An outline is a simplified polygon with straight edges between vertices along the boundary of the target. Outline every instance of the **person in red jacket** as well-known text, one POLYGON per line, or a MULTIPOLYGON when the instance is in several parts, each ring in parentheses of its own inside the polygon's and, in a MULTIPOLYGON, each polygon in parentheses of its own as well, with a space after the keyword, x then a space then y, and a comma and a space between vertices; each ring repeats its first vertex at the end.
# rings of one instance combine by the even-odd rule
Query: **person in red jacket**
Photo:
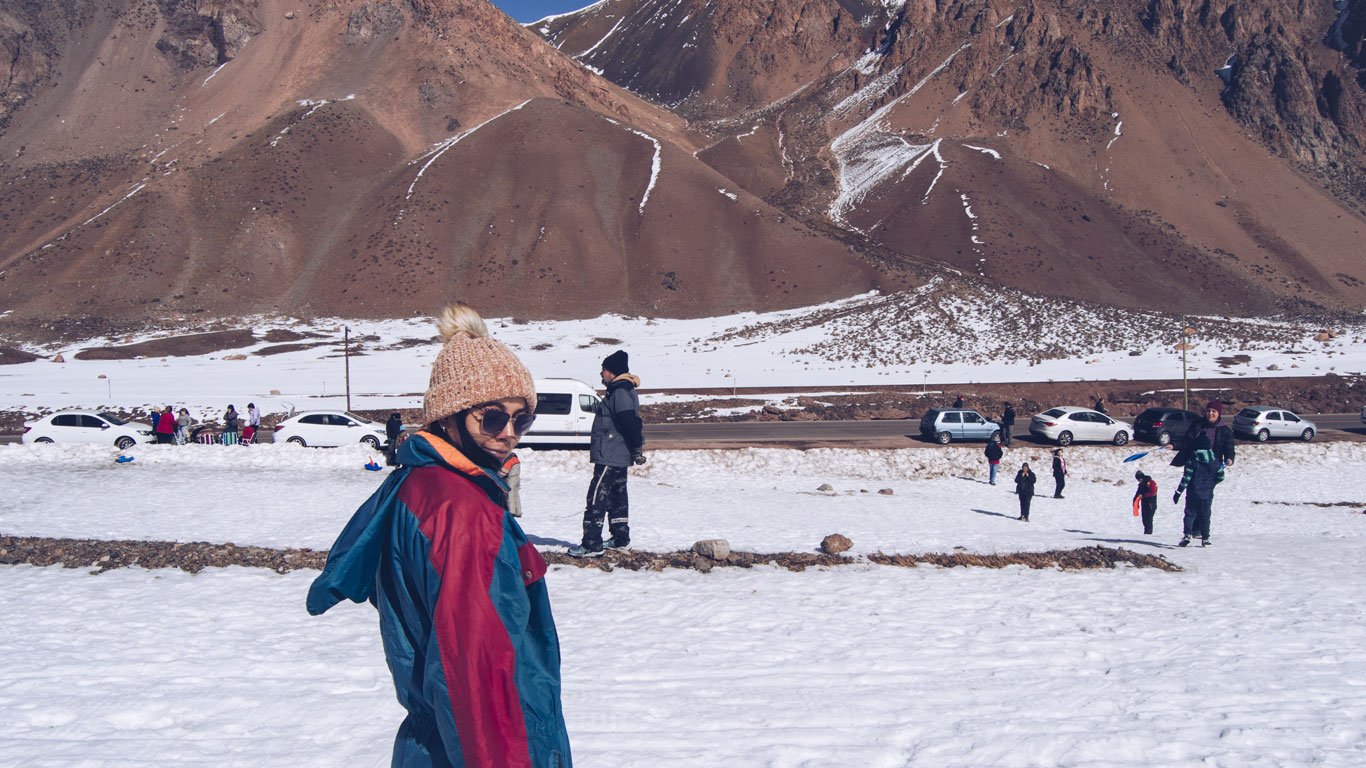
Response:
POLYGON ((156 423, 155 428, 156 440, 158 444, 174 444, 175 440, 176 420, 172 406, 168 405, 162 413, 156 423))
POLYGON ((1147 475, 1140 470, 1135 473, 1135 478, 1138 482, 1138 486, 1134 496, 1135 501, 1140 501, 1142 520, 1145 534, 1150 536, 1153 532, 1153 523, 1158 504, 1157 499, 1158 488, 1155 479, 1147 475))
POLYGON ((506 508, 508 488, 499 473, 534 420, 537 398, 531 374, 510 349, 489 337, 485 322, 472 308, 459 303, 444 310, 437 324, 445 343, 432 366, 429 387, 423 401, 424 429, 403 442, 398 451, 399 466, 353 516, 329 552, 326 566, 308 590, 307 610, 319 615, 344 599, 372 603, 379 614, 379 632, 398 700, 408 713, 395 736, 391 764, 408 768, 457 765, 466 768, 572 768, 572 760, 561 700, 560 648, 546 583, 547 563, 506 508))

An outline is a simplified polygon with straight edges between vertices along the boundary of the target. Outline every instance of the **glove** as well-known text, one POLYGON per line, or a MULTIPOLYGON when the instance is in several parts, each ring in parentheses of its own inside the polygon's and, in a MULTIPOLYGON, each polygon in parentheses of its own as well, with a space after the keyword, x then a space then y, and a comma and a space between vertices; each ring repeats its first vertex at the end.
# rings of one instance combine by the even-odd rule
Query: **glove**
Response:
POLYGON ((1173 496, 1173 504, 1180 504, 1181 491, 1176 491, 1173 496))
POLYGON ((647 459, 642 450, 635 451, 632 457, 633 464, 638 465, 642 465, 646 463, 647 459))

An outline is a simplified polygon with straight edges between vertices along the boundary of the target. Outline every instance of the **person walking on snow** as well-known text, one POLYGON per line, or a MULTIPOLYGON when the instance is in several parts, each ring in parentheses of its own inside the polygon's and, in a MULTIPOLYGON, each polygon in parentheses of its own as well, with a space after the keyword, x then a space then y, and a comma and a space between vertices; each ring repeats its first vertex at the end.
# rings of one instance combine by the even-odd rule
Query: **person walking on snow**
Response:
POLYGON ((317 616, 344 599, 372 602, 378 612, 382 643, 399 702, 408 711, 394 738, 392 766, 568 768, 572 763, 561 698, 561 654, 545 578, 548 566, 505 507, 506 488, 497 473, 533 420, 537 399, 531 374, 508 348, 489 337, 484 320, 470 307, 456 303, 443 311, 437 323, 444 341, 434 363, 423 403, 425 429, 409 438, 399 449, 400 465, 355 513, 330 550, 324 571, 313 581, 307 596, 307 612, 317 616))
POLYGON ((1068 475, 1065 458, 1063 456, 1061 448, 1055 448, 1052 453, 1052 474, 1055 480, 1055 490, 1053 498, 1058 499, 1064 498, 1062 492, 1066 484, 1066 478, 1068 475))
POLYGON ((1186 547, 1194 536, 1200 535, 1203 546, 1210 546, 1210 522, 1215 486, 1225 479, 1225 468, 1211 449, 1201 448, 1192 453, 1185 466, 1182 479, 1173 497, 1173 503, 1180 503, 1182 493, 1188 490, 1184 510, 1183 533, 1179 546, 1186 547))
POLYGON ((573 557, 600 557, 605 549, 629 547, 629 505, 627 489, 628 468, 633 464, 644 464, 643 433, 636 390, 641 381, 629 372, 628 353, 620 349, 603 360, 600 380, 606 385, 606 394, 599 404, 592 428, 590 442, 590 458, 594 465, 594 471, 587 495, 581 544, 567 551, 573 557), (611 536, 605 542, 602 538, 602 529, 605 517, 611 536))
POLYGON ((995 485, 999 465, 1003 455, 1003 450, 998 438, 994 437, 987 442, 985 449, 985 453, 989 466, 989 485, 995 485))
POLYGON ((1037 477, 1030 469, 1029 464, 1025 461, 1015 477, 1016 494, 1019 498, 1020 512, 1019 520, 1029 522, 1030 507, 1035 491, 1035 485, 1037 477))
POLYGON ((1006 447, 1012 446, 1013 428, 1016 418, 1016 412, 1012 403, 1006 402, 1004 406, 1002 418, 1000 422, 1001 426, 1001 434, 1002 444, 1006 447))
POLYGON ((1138 482, 1138 486, 1135 492, 1134 500, 1141 505, 1141 515, 1145 535, 1151 535, 1153 531, 1154 516, 1157 509, 1157 498, 1158 488, 1155 480, 1140 470, 1135 472, 1135 478, 1138 482))

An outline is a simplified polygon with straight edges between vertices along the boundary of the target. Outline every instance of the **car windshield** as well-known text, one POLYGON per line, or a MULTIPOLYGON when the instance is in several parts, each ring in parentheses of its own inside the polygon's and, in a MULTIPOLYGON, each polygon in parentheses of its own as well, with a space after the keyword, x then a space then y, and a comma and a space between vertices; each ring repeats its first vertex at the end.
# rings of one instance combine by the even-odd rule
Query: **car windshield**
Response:
POLYGON ((1251 409, 1243 409, 1238 415, 1238 416, 1249 419, 1256 419, 1260 414, 1259 412, 1251 409))
POLYGON ((358 422, 363 425, 372 423, 370 420, 362 416, 360 416, 351 412, 344 412, 346 416, 353 420, 358 422))
POLYGON ((1063 415, 1064 412, 1060 409, 1055 408, 1047 411, 1043 413, 1044 416, 1051 417, 1055 418, 1063 415))
POLYGON ((121 426, 129 422, 111 413, 106 412, 102 412, 98 414, 101 418, 106 420, 117 426, 121 426))

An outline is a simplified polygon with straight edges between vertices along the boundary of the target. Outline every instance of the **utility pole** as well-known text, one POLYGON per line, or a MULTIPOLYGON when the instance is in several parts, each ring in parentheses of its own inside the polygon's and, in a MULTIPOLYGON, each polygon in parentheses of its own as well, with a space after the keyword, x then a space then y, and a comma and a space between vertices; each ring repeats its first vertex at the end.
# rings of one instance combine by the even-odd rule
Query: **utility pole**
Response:
POLYGON ((1188 366, 1187 351, 1192 348, 1189 340, 1191 335, 1196 334, 1196 329, 1186 325, 1184 314, 1181 319, 1181 342, 1176 345, 1176 348, 1180 350, 1182 355, 1183 389, 1184 394, 1183 399, 1183 409, 1189 411, 1189 393, 1188 366))
POLYGON ((351 412, 351 393, 349 373, 349 327, 344 326, 344 355, 345 377, 346 401, 346 411, 351 412))

